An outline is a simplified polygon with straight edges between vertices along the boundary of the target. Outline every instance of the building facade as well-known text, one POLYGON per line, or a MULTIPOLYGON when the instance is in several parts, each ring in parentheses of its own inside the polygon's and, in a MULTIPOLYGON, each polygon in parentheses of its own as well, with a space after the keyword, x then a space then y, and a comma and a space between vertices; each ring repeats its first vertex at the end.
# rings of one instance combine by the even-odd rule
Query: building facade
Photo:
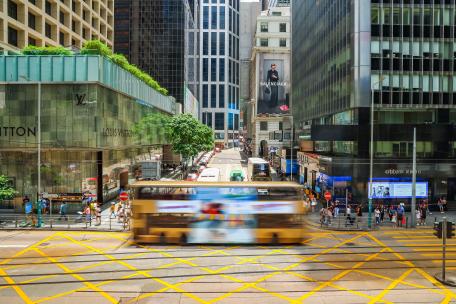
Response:
POLYGON ((134 64, 150 75, 169 91, 170 95, 175 97, 177 102, 181 103, 184 109, 196 107, 185 103, 198 101, 199 58, 198 37, 198 0, 116 0, 115 5, 116 10, 115 29, 115 51, 123 54, 134 64))
POLYGON ((344 198, 346 190, 354 200, 365 201, 368 196, 371 106, 372 98, 374 105, 374 186, 379 190, 389 188, 382 194, 374 193, 374 198, 397 199, 410 199, 412 170, 413 128, 417 128, 417 177, 422 186, 428 187, 423 195, 434 202, 443 195, 450 201, 456 201, 456 150, 455 146, 456 102, 455 96, 456 86, 454 71, 456 46, 453 28, 456 14, 454 1, 408 1, 371 0, 338 1, 297 1, 293 3, 293 112, 299 137, 306 148, 319 163, 319 171, 312 175, 304 163, 301 172, 309 172, 301 179, 309 185, 317 185, 320 190, 327 189, 334 191, 336 198, 344 198), (399 186, 403 187, 401 193, 393 193, 399 186))
POLYGON ((0 2, 0 49, 16 51, 28 45, 43 46, 62 46, 80 49, 85 41, 99 39, 111 48, 113 47, 114 33, 114 0, 107 1, 97 0, 78 1, 64 0, 60 1, 42 0, 25 1, 21 0, 7 0, 0 2))
POLYGON ((255 37, 257 26, 257 18, 261 12, 261 2, 240 2, 240 82, 240 100, 241 104, 240 106, 241 110, 240 117, 240 128, 242 135, 246 138, 252 138, 252 135, 247 133, 247 128, 244 122, 248 121, 247 117, 253 114, 249 111, 253 108, 248 105, 252 102, 252 93, 250 89, 250 80, 252 64, 252 51, 255 44, 255 37))
POLYGON ((283 147, 291 145, 290 133, 292 121, 289 98, 290 82, 290 30, 290 7, 273 7, 266 11, 263 11, 256 21, 255 47, 253 48, 252 57, 251 82, 250 89, 252 93, 252 100, 246 126, 249 131, 247 133, 252 136, 252 154, 269 159, 281 151, 283 147))
POLYGON ((240 0, 218 1, 200 0, 200 7, 200 73, 201 77, 200 94, 202 122, 214 130, 216 146, 231 146, 238 145, 239 139, 239 118, 240 98, 239 75, 240 66, 239 57, 239 37, 240 17, 239 12, 240 0))
POLYGON ((0 64, 0 172, 8 177, 20 196, 27 195, 35 200, 38 192, 54 194, 58 197, 68 195, 81 198, 83 192, 98 197, 99 202, 116 196, 120 188, 125 188, 126 184, 137 176, 138 167, 137 162, 162 154, 162 145, 166 143, 159 124, 152 129, 149 139, 140 138, 135 133, 135 126, 145 115, 170 116, 176 114, 176 104, 173 98, 162 95, 128 72, 103 57, 95 56, 1 56, 0 64), (38 152, 41 156, 41 187, 37 190, 38 170, 38 152))

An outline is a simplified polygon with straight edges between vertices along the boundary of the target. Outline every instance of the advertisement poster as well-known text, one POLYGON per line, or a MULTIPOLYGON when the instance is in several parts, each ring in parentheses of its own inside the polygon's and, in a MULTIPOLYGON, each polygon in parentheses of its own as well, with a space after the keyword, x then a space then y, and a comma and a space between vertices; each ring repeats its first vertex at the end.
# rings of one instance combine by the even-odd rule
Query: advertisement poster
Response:
MULTIPOLYGON (((369 198, 385 199, 390 198, 412 198, 412 182, 373 182, 372 187, 372 196, 370 190, 370 184, 369 187, 369 198)), ((428 195, 428 182, 416 182, 416 198, 426 198, 428 195)))
POLYGON ((284 59, 263 59, 260 63, 260 82, 257 114, 284 114, 289 113, 289 72, 284 59))
POLYGON ((197 201, 188 201, 181 200, 183 201, 157 201, 157 213, 197 213, 200 208, 201 202, 197 201))
POLYGON ((244 244, 255 242, 254 228, 256 228, 256 221, 254 216, 244 209, 249 204, 225 201, 223 202, 203 202, 199 211, 195 215, 194 220, 191 224, 191 229, 188 241, 190 243, 237 243, 244 244))

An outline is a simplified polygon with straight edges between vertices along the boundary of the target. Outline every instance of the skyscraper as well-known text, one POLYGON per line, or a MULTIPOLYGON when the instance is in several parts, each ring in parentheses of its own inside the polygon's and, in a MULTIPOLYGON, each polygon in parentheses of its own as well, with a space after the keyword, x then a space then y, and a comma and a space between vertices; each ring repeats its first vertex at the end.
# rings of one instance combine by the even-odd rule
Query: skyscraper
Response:
POLYGON ((201 77, 200 92, 202 122, 214 129, 216 145, 231 146, 238 142, 239 132, 239 43, 239 0, 200 0, 200 7, 200 50, 201 60, 200 73, 201 77))
POLYGON ((1 1, 0 6, 0 48, 6 50, 18 50, 23 48, 28 45, 43 46, 60 46, 81 48, 84 41, 94 39, 100 40, 112 48, 113 44, 113 32, 114 20, 113 16, 114 6, 114 1, 109 1, 93 0, 91 5, 88 1, 53 1, 49 0, 41 1, 10 1, 1 1))
POLYGON ((185 107, 186 96, 191 93, 197 97, 198 72, 198 1, 192 0, 116 0, 115 5, 116 12, 115 27, 115 51, 124 54, 134 64, 149 74, 164 87, 169 90, 169 94, 185 107))
POLYGON ((411 197, 410 179, 412 174, 413 129, 417 127, 417 175, 422 187, 422 197, 434 200, 445 195, 449 201, 456 201, 456 84, 454 72, 456 48, 453 28, 456 12, 453 1, 365 0, 321 0, 317 1, 295 1, 293 5, 292 100, 294 117, 303 148, 301 173, 304 182, 316 188, 332 190, 336 199, 345 199, 347 189, 358 202, 367 198, 369 174, 371 98, 374 102, 374 160, 373 181, 376 189, 373 197, 391 199, 406 199, 411 197), (318 169, 310 168, 310 158, 318 164, 318 169))

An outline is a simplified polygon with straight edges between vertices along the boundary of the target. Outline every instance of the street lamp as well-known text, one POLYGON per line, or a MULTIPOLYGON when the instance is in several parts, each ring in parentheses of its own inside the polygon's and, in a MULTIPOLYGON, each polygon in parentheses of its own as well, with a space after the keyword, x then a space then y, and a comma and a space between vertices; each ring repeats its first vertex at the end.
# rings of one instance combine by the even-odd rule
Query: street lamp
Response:
POLYGON ((373 185, 373 167, 374 145, 374 90, 376 85, 379 84, 378 85, 382 84, 385 78, 382 74, 382 76, 380 76, 380 80, 376 82, 372 85, 371 92, 371 127, 370 150, 370 176, 369 185, 368 198, 369 196, 368 203, 368 229, 372 228, 372 207, 373 185))

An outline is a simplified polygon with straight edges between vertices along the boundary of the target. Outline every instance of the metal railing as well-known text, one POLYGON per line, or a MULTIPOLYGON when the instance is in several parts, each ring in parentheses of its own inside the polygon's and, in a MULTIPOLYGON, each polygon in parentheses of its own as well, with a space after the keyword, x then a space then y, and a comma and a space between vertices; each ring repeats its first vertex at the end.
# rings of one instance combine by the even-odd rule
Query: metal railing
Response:
POLYGON ((115 218, 107 215, 104 215, 98 219, 94 216, 87 217, 84 215, 54 215, 44 214, 40 216, 35 214, 31 215, 19 214, 0 214, 0 229, 41 229, 64 230, 89 230, 112 231, 129 231, 131 227, 131 219, 128 217, 115 218))

